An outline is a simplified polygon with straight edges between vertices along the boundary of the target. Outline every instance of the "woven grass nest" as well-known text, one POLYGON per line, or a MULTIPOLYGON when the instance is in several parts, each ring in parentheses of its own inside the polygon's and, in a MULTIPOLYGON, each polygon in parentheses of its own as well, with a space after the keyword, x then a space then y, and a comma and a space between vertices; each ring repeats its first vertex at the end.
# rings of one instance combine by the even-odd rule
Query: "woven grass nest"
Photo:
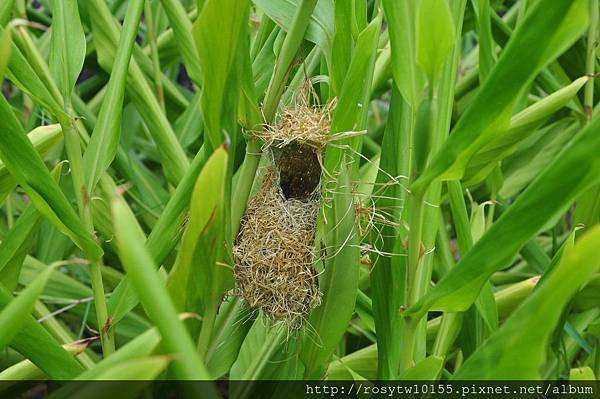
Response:
POLYGON ((238 292, 251 307, 261 311, 272 320, 284 322, 290 329, 299 329, 312 309, 320 304, 321 296, 318 285, 318 274, 313 266, 315 259, 315 233, 320 204, 322 165, 321 156, 326 144, 329 131, 329 109, 313 107, 303 104, 283 111, 276 126, 266 128, 260 135, 265 144, 263 149, 270 158, 270 165, 264 169, 259 191, 249 202, 233 251, 234 259, 234 274, 238 292))

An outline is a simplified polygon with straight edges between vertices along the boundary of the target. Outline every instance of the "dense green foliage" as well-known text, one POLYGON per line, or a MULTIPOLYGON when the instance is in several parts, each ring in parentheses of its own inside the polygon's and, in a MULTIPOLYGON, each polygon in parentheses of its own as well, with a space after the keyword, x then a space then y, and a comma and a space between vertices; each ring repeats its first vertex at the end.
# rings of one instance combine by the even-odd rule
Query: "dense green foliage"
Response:
MULTIPOLYGON (((598 0, 2 0, 0 7, 0 201, 0 379, 363 379, 566 379, 576 374, 600 379, 600 120, 597 116, 598 0), (319 273, 321 303, 308 314, 300 331, 270 320, 237 296, 232 250, 250 198, 259 189, 263 166, 269 163, 260 132, 278 123, 281 109, 294 107, 308 90, 311 106, 331 109, 329 141, 322 157, 321 209, 316 229, 314 267, 319 273)), ((251 385, 233 396, 252 397, 251 385)), ((68 385, 58 397, 69 397, 68 385)))

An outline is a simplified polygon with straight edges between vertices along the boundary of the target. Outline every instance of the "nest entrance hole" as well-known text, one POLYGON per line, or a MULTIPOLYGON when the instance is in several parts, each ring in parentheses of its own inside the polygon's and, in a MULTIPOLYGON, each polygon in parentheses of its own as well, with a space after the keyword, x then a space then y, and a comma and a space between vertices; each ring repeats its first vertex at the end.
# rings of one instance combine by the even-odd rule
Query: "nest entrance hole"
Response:
POLYGON ((287 199, 305 200, 311 198, 319 186, 321 180, 322 168, 318 153, 314 148, 308 145, 294 142, 292 142, 282 147, 273 148, 274 161, 279 173, 279 183, 283 196, 287 199))

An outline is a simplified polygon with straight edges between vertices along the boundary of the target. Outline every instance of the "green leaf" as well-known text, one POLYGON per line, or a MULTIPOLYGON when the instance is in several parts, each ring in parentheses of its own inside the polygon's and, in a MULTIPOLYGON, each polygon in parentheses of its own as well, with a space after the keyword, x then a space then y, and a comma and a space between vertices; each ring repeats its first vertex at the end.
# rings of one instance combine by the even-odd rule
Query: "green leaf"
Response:
POLYGON ((402 380, 416 381, 421 380, 437 380, 443 368, 444 364, 444 359, 432 355, 417 363, 416 365, 400 374, 399 379, 402 380))
MULTIPOLYGON (((10 345, 11 347, 19 352, 46 373, 50 378, 61 380, 73 379, 83 371, 83 367, 64 349, 55 340, 31 315, 27 315, 24 325, 19 334, 14 337, 10 345)), ((0 308, 3 308, 11 302, 12 296, 4 288, 0 286, 0 308)))
POLYGON ((30 250, 36 233, 40 226, 41 218, 40 214, 33 205, 28 205, 6 237, 0 245, 0 283, 8 289, 12 291, 16 287, 22 263, 25 257, 30 250))
POLYGON ((74 397, 96 398, 100 399, 109 397, 128 398, 134 398, 139 397, 139 392, 152 380, 156 379, 167 367, 172 359, 167 356, 153 356, 124 361, 119 363, 97 375, 95 379, 103 382, 90 381, 80 382, 72 382, 66 385, 48 397, 52 399, 65 399, 74 397), (125 380, 125 383, 118 380, 125 380))
POLYGON ((342 85, 351 61, 353 47, 352 26, 353 2, 347 1, 339 1, 335 3, 335 33, 333 39, 334 44, 332 48, 331 67, 330 79, 332 88, 333 96, 337 95, 341 90, 342 85))
MULTIPOLYGON (((17 384, 21 381, 28 380, 30 381, 43 379, 47 377, 45 373, 29 360, 25 359, 7 368, 0 372, 0 381, 2 381, 0 389, 1 393, 4 389, 8 389, 13 385, 17 384)), ((64 350, 75 356, 79 355, 86 349, 87 349, 92 340, 82 340, 63 345, 64 350)))
POLYGON ((333 360, 329 365, 327 373, 327 379, 332 380, 338 380, 353 379, 353 375, 348 373, 348 369, 350 369, 369 380, 375 380, 377 377, 376 373, 378 360, 377 345, 371 345, 353 352, 341 358, 333 360))
POLYGON ((474 153, 494 138, 496 132, 506 126, 517 98, 542 67, 558 55, 581 34, 587 22, 587 2, 583 0, 539 0, 528 12, 525 20, 512 35, 501 56, 470 106, 457 123, 451 135, 442 148, 435 156, 424 173, 412 184, 411 191, 422 192, 436 179, 447 180, 461 178, 467 163, 474 153))
POLYGON ((192 30, 192 25, 183 4, 177 0, 160 0, 163 8, 169 20, 170 25, 173 31, 177 46, 183 59, 187 71, 190 77, 195 84, 200 87, 202 80, 202 75, 197 51, 190 33, 192 30))
POLYGON ((76 380, 95 380, 120 364, 136 359, 143 358, 149 356, 156 351, 161 341, 161 336, 156 328, 151 328, 133 339, 113 353, 99 362, 89 369, 77 376, 76 380))
MULTIPOLYGON (((33 67, 16 45, 13 38, 12 48, 8 65, 8 76, 14 84, 30 96, 39 104, 43 106, 58 118, 58 116, 68 118, 68 116, 65 112, 62 105, 58 103, 48 86, 51 82, 44 82, 36 72, 33 67)), ((0 26, 0 34, 4 34, 4 29, 0 26)))
POLYGON ((117 152, 121 130, 121 122, 126 81, 131 57, 144 4, 144 0, 136 0, 130 2, 117 49, 114 63, 100 112, 89 143, 83 158, 85 174, 85 182, 91 192, 102 175, 112 162, 117 152))
POLYGON ((7 29, 0 33, 0 79, 4 78, 5 73, 11 54, 11 49, 12 41, 10 29, 7 29))
POLYGON ((570 103, 580 89, 589 81, 590 77, 581 77, 569 85, 553 93, 528 107, 511 118, 508 128, 502 131, 497 132, 495 137, 488 143, 476 152, 467 164, 464 175, 465 185, 473 185, 480 182, 491 173, 499 161, 512 154, 520 143, 531 135, 535 133, 537 127, 557 111, 570 103))
MULTIPOLYGON (((316 5, 307 28, 305 38, 309 41, 318 45, 326 57, 331 54, 335 29, 334 14, 335 16, 333 0, 319 0, 316 5)), ((297 9, 302 0, 253 0, 253 2, 269 16, 274 21, 286 31, 288 31, 292 25, 294 16, 297 9)))
POLYGON ((6 0, 1 3, 0 4, 0 26, 6 26, 6 25, 10 19, 14 5, 14 0, 6 0))
POLYGON ((49 63, 51 73, 55 80, 64 100, 69 101, 76 82, 82 69, 86 53, 86 43, 85 36, 79 15, 79 9, 77 4, 77 0, 52 0, 51 2, 53 19, 49 63))
POLYGON ((348 167, 342 167, 338 180, 336 192, 333 196, 333 205, 327 217, 329 222, 326 226, 327 231, 326 242, 328 253, 332 252, 325 261, 325 273, 320 277, 319 285, 323 295, 322 304, 313 311, 309 320, 316 337, 307 336, 302 347, 301 358, 305 365, 305 378, 312 379, 322 378, 326 370, 326 365, 343 335, 354 310, 358 287, 360 249, 358 247, 358 233, 356 229, 352 195, 350 191, 350 171, 348 167))
POLYGON ((479 379, 513 380, 520 379, 536 380, 542 377, 540 371, 545 361, 550 338, 561 316, 563 310, 571 298, 600 267, 600 258, 596 250, 600 244, 600 227, 596 226, 583 236, 573 249, 569 251, 560 263, 525 301, 519 306, 498 331, 489 338, 465 363, 452 378, 460 380, 479 379))
POLYGON ((205 360, 210 374, 216 379, 220 378, 229 372, 233 364, 238 357, 239 351, 252 324, 248 319, 248 312, 247 305, 239 298, 230 298, 220 306, 214 328, 214 334, 211 341, 211 344, 206 353, 205 360))
MULTIPOLYGON (((189 167, 189 162, 185 153, 179 142, 167 117, 163 111, 156 97, 155 92, 147 80, 135 56, 130 62, 128 73, 127 93, 135 105, 156 145, 160 158, 162 167, 169 182, 175 185, 178 184, 189 167)), ((87 0, 89 11, 95 15, 91 20, 92 24, 92 33, 100 66, 107 71, 111 71, 119 40, 120 25, 111 14, 107 4, 101 0, 87 0)), ((134 48, 134 57, 136 53, 134 48)))
POLYGON ((569 376, 569 380, 582 381, 587 381, 585 380, 594 381, 596 380, 596 378, 593 371, 590 367, 580 367, 576 368, 572 368, 570 371, 569 376))
POLYGON ((455 33, 453 18, 447 0, 420 0, 418 7, 416 23, 416 62, 424 71, 428 77, 430 85, 434 85, 441 68, 454 45, 455 33))
POLYGON ((20 293, 18 297, 9 302, 0 312, 0 325, 4 326, 0 332, 0 350, 2 350, 19 332, 24 325, 27 319, 30 315, 35 303, 43 290, 53 269, 49 268, 42 273, 20 293))
MULTIPOLYGON (((286 357, 290 357, 290 353, 285 354, 286 350, 284 348, 285 330, 282 325, 273 325, 263 316, 256 319, 245 338, 240 350, 236 361, 232 366, 230 372, 230 378, 233 380, 257 380, 286 379, 286 376, 282 374, 281 365, 286 357)), ((294 339, 287 343, 293 345, 294 339)))
POLYGON ((222 249, 218 247, 222 241, 224 226, 223 214, 224 208, 225 180, 227 168, 227 153, 224 148, 220 146, 208 160, 198 177, 191 199, 191 204, 186 229, 183 235, 177 259, 169 276, 167 286, 176 307, 181 311, 186 311, 204 314, 207 307, 220 299, 223 292, 233 286, 233 280, 231 270, 217 265, 217 258, 222 249))
MULTIPOLYGON (((352 59, 341 90, 336 108, 332 117, 330 131, 332 133, 359 131, 366 128, 368 107, 366 105, 370 96, 372 81, 372 73, 374 65, 382 19, 381 16, 377 16, 360 34, 357 40, 352 59)), ((360 142, 357 137, 342 140, 338 142, 339 146, 329 146, 325 158, 325 167, 331 174, 340 163, 345 150, 344 145, 348 145, 357 151, 360 142)))
POLYGON ((30 197, 37 209, 55 225, 57 229, 71 238, 73 242, 92 257, 97 258, 101 256, 103 251, 86 230, 60 188, 54 181, 39 155, 35 150, 15 116, 5 98, 1 95, 0 102, 0 149, 0 157, 9 171, 30 197))
POLYGON ((504 184, 499 193, 502 198, 512 197, 522 190, 533 180, 538 176, 541 172, 552 160, 568 143, 579 130, 579 123, 569 118, 564 118, 540 130, 531 137, 527 142, 523 142, 512 156, 503 161, 502 166, 504 177, 504 184))
POLYGON ((472 0, 473 8, 475 14, 479 48, 479 67, 480 83, 484 82, 496 61, 496 44, 493 37, 491 27, 491 12, 494 12, 491 5, 488 0, 472 0))
MULTIPOLYGON (((207 159, 204 147, 197 154, 181 182, 171 197, 149 236, 144 246, 148 250, 156 264, 162 264, 178 243, 186 211, 190 204, 190 200, 197 178, 207 159)), ((120 320, 137 305, 139 301, 129 280, 126 276, 115 289, 108 303, 109 311, 115 323, 120 320)))
POLYGON ((293 13, 293 18, 288 30, 287 34, 283 35, 280 31, 274 41, 274 45, 278 50, 276 53, 277 60, 268 86, 263 105, 263 118, 267 124, 274 121, 281 97, 284 91, 288 74, 293 65, 294 60, 298 53, 304 38, 318 0, 301 0, 293 13), (277 43, 283 38, 281 46, 277 43))
MULTIPOLYGON (((379 256, 375 261, 370 276, 373 306, 373 313, 377 335, 377 343, 379 350, 379 365, 377 369, 379 379, 397 378, 401 348, 397 343, 400 338, 402 320, 398 310, 405 300, 406 268, 406 256, 379 256)), ((400 219, 401 209, 397 205, 406 198, 406 190, 396 184, 388 184, 391 176, 403 175, 408 169, 410 161, 410 131, 407 125, 408 118, 407 105, 398 89, 394 87, 392 91, 389 117, 382 142, 381 159, 377 179, 377 184, 387 184, 386 188, 377 192, 382 198, 376 198, 376 207, 383 209, 390 209, 391 220, 396 221, 400 219)), ((405 253, 404 248, 399 248, 398 243, 402 242, 401 231, 399 232, 392 226, 383 226, 381 234, 383 242, 378 249, 387 253, 405 253)))
POLYGON ((201 107, 206 127, 206 136, 210 145, 215 150, 224 140, 223 133, 232 138, 235 132, 231 131, 222 132, 222 119, 227 108, 224 103, 228 87, 236 82, 232 78, 235 68, 234 62, 236 57, 238 44, 241 40, 241 36, 245 31, 249 9, 248 0, 207 0, 198 18, 194 24, 193 33, 199 57, 201 70, 203 75, 201 107), (227 30, 223 30, 223 26, 228 26, 227 30))
POLYGON ((425 81, 425 77, 420 69, 416 66, 416 55, 417 51, 416 42, 415 22, 417 13, 416 8, 419 2, 413 1, 382 0, 382 2, 388 24, 388 30, 390 38, 392 65, 392 72, 394 77, 394 81, 405 100, 412 108, 416 110, 422 98, 422 91, 425 81))
POLYGON ((594 133, 600 128, 600 118, 596 118, 544 171, 500 218, 462 259, 429 293, 410 309, 408 313, 417 313, 422 314, 429 309, 449 311, 461 311, 467 309, 477 296, 481 288, 492 273, 507 265, 524 244, 542 229, 549 227, 556 217, 567 208, 578 194, 600 180, 599 167, 596 156, 600 151, 600 136, 594 133))
MULTIPOLYGON (((160 332, 165 349, 177 356, 177 360, 174 361, 173 368, 178 379, 211 379, 185 327, 178 317, 176 309, 162 281, 158 274, 152 258, 143 245, 145 238, 134 216, 126 205, 121 197, 115 197, 112 202, 113 222, 119 256, 138 296, 148 315, 160 332)), ((210 389, 207 395, 214 396, 210 389)))
MULTIPOLYGON (((48 125, 46 126, 39 126, 28 133, 28 137, 37 152, 43 157, 62 140, 62 130, 60 125, 48 125)), ((2 200, 14 189, 17 184, 16 180, 10 173, 2 161, 0 159, 0 200, 2 200)))
MULTIPOLYGON (((14 225, 7 235, 0 244, 0 283, 10 291, 15 289, 18 282, 22 264, 26 256, 31 249, 32 244, 41 222, 41 215, 31 203, 23 211, 14 225)), ((62 171, 62 162, 53 170, 52 174, 55 181, 59 182, 62 171)))

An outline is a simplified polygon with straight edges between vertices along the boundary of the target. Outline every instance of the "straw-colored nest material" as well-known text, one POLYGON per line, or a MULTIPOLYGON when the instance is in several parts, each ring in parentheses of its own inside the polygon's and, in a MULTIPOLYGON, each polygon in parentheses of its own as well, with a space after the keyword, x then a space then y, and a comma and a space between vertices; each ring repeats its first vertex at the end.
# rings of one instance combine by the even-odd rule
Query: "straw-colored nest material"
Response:
POLYGON ((264 141, 263 149, 273 146, 279 148, 281 148, 291 143, 301 144, 311 146, 319 151, 323 150, 329 140, 330 115, 334 104, 332 103, 323 107, 316 107, 308 105, 303 101, 291 108, 284 108, 278 118, 278 123, 274 126, 268 126, 261 132, 256 135, 264 141))
POLYGON ((313 267, 313 256, 316 222, 319 209, 318 190, 303 200, 293 198, 286 199, 280 186, 279 171, 274 167, 269 167, 263 177, 261 189, 250 201, 237 239, 233 249, 234 261, 234 272, 238 291, 251 307, 260 310, 273 320, 285 322, 291 329, 299 328, 311 309, 320 303, 317 274, 313 267))

